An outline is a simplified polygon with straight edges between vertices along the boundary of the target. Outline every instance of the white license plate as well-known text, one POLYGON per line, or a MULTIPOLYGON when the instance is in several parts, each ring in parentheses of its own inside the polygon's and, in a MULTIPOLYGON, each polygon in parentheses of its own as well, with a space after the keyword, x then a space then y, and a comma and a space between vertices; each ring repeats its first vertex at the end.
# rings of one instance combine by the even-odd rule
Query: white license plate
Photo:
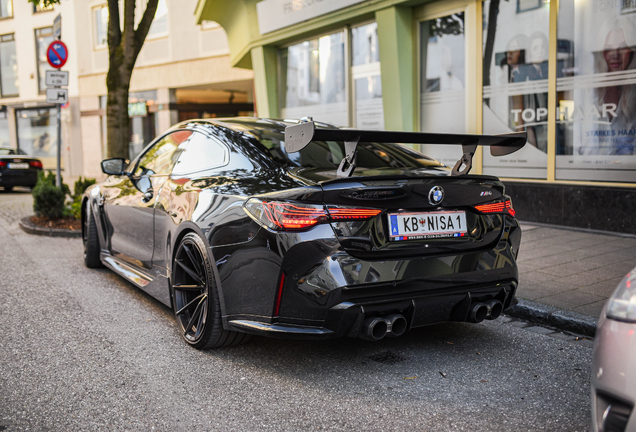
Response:
POLYGON ((409 213, 394 213, 388 215, 391 240, 395 241, 406 240, 430 238, 459 237, 465 237, 467 230, 465 211, 443 211, 441 212, 409 213))
POLYGON ((8 166, 9 169, 27 169, 29 168, 29 164, 27 163, 9 163, 8 166))

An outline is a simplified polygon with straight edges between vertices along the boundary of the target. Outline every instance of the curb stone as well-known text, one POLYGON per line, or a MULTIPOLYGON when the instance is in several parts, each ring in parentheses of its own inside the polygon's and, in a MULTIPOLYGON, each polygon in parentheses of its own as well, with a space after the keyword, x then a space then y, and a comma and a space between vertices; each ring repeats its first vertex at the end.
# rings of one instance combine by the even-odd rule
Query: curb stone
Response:
POLYGON ((591 337, 595 337, 598 319, 571 311, 560 309, 528 300, 522 299, 518 299, 519 303, 515 306, 509 308, 503 313, 516 318, 520 318, 533 323, 545 325, 567 331, 591 337))
POLYGON ((20 219, 19 224, 20 228, 25 232, 30 234, 54 237, 81 238, 82 232, 68 229, 54 228, 46 228, 35 225, 30 219, 33 216, 28 216, 20 219))

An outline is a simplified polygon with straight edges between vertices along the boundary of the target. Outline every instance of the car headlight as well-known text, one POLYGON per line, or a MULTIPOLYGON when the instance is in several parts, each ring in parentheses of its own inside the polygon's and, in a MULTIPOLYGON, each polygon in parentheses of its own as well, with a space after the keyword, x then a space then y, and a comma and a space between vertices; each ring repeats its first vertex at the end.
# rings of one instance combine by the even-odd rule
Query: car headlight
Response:
POLYGON ((620 283, 608 301, 607 313, 607 317, 616 320, 630 322, 636 322, 636 269, 626 275, 624 279, 620 283))

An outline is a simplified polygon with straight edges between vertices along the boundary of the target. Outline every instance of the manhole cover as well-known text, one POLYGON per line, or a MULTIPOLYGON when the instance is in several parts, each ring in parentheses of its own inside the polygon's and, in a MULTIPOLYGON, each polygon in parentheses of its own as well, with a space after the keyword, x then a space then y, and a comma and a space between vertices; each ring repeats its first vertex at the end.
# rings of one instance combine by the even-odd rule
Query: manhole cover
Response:
POLYGON ((369 355, 369 359, 380 363, 392 365, 406 360, 405 358, 397 354, 388 351, 380 353, 370 356, 369 355))

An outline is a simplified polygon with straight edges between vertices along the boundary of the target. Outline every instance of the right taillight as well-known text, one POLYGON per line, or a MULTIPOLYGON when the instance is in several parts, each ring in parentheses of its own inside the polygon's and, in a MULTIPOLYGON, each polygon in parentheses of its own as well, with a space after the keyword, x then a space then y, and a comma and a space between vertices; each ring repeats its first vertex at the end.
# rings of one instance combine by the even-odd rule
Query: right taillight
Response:
POLYGON ((508 214, 514 218, 516 211, 513 209, 511 200, 507 198, 507 200, 494 203, 479 205, 474 207, 478 212, 486 214, 499 213, 503 213, 508 214))
POLYGON ((371 218, 379 214, 381 210, 376 209, 358 208, 338 206, 330 206, 326 208, 322 205, 304 204, 288 202, 263 200, 252 198, 247 201, 244 206, 245 211, 253 218, 268 228, 277 231, 285 231, 290 230, 295 231, 308 229, 320 223, 350 220, 362 220, 371 218))

